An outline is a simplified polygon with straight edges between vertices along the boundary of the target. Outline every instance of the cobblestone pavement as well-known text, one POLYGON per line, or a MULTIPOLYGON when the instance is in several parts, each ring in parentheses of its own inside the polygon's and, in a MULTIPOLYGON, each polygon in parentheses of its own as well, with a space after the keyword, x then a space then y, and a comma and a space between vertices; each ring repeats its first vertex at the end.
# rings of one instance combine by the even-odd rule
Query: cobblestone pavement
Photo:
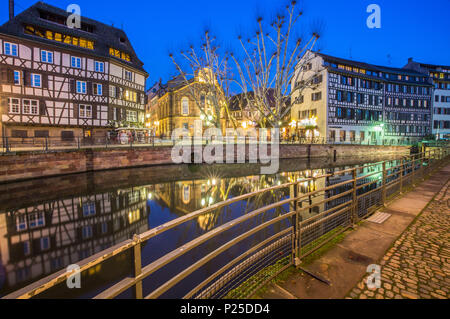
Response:
POLYGON ((354 288, 350 292, 347 298, 371 299, 450 299, 450 183, 447 184, 424 211, 396 241, 381 260, 381 288, 369 289, 366 284, 368 275, 354 288))

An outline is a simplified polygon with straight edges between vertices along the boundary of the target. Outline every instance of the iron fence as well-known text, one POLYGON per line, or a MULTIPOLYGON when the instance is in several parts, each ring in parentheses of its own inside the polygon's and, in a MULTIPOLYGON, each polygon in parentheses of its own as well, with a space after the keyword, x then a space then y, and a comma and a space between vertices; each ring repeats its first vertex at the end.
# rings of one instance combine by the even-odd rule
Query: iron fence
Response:
POLYGON ((80 269, 72 272, 61 272, 33 284, 5 297, 8 298, 30 298, 37 297, 58 286, 77 272, 83 273, 125 252, 130 252, 132 273, 117 280, 95 296, 96 299, 130 297, 139 298, 248 298, 276 276, 289 267, 300 264, 303 259, 369 215, 391 198, 405 191, 424 178, 444 163, 450 154, 450 148, 440 148, 413 155, 382 162, 336 171, 331 169, 322 175, 307 177, 235 197, 188 214, 152 229, 127 241, 80 262, 80 269), (164 235, 170 235, 170 231, 208 214, 230 214, 239 202, 250 208, 243 213, 231 217, 199 236, 181 243, 168 253, 147 263, 143 257, 143 249, 158 249, 157 239, 164 235), (268 194, 278 194, 276 201, 255 207, 248 203, 268 194))
MULTIPOLYGON (((2 136, 0 139, 1 146, 0 151, 2 153, 36 151, 51 151, 80 149, 99 148, 130 148, 151 147, 174 146, 176 142, 171 138, 160 136, 147 136, 130 137, 126 136, 110 138, 106 137, 68 137, 64 138, 60 137, 20 137, 2 136)), ((236 138, 232 141, 224 137, 222 141, 216 138, 197 138, 191 137, 183 143, 194 145, 205 145, 213 143, 225 144, 229 143, 236 144, 259 144, 270 143, 272 139, 261 139, 249 136, 244 136, 241 138, 236 138)), ((280 139, 279 144, 305 145, 322 144, 338 144, 361 145, 377 145, 376 142, 354 140, 356 141, 339 142, 321 137, 311 138, 300 138, 293 139, 280 139)), ((406 146, 411 144, 407 142, 392 144, 377 144, 379 145, 406 146)))

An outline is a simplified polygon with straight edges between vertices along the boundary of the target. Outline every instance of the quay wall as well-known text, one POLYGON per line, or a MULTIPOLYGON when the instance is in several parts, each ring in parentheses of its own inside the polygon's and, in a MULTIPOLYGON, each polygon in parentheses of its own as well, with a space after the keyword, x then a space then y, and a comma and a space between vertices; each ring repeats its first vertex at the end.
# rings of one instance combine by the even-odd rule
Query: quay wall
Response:
MULTIPOLYGON (((0 155, 0 183, 46 177, 88 172, 158 165, 169 165, 174 164, 172 160, 172 147, 137 147, 135 148, 85 149, 77 150, 72 150, 24 152, 7 153, 0 155)), ((289 145, 281 144, 279 148, 279 159, 301 159, 330 158, 335 159, 348 157, 355 158, 373 156, 398 156, 409 155, 409 148, 405 146, 387 146, 331 144, 327 145, 289 145)), ((246 145, 245 154, 246 161, 249 162, 249 145, 246 145)), ((237 149, 235 149, 234 158, 237 159, 237 149)), ((269 145, 267 153, 271 153, 269 145)), ((224 163, 226 154, 224 147, 224 163)))

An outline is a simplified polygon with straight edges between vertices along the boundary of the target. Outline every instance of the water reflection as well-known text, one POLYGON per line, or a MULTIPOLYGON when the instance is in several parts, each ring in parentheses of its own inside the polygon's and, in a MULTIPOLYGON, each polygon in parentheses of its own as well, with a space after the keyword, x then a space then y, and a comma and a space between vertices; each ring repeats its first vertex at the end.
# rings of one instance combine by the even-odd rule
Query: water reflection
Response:
MULTIPOLYGON (((69 184, 66 177, 34 181, 29 184, 20 183, 4 186, 0 215, 0 297, 99 252, 173 219, 224 200, 273 186, 295 181, 302 181, 299 192, 306 193, 347 180, 352 177, 348 175, 305 181, 309 178, 331 173, 348 166, 341 163, 337 168, 328 163, 317 163, 317 168, 294 170, 303 165, 297 161, 289 164, 282 173, 270 176, 245 174, 250 170, 210 168, 197 172, 188 168, 180 175, 176 168, 148 168, 119 173, 108 172, 94 176, 85 174, 72 177, 69 184), (128 178, 122 181, 120 174, 141 174, 139 179, 128 178), (158 170, 169 170, 165 176, 160 176, 158 170), (65 195, 57 195, 56 189, 65 195)), ((151 243, 151 249, 143 249, 144 264, 152 261, 191 239, 212 229, 236 217, 287 197, 290 191, 281 190, 264 193, 245 201, 239 201, 219 213, 213 211, 199 217, 176 231, 172 231, 156 243, 151 243)), ((324 199, 334 195, 329 192, 324 192, 303 198, 299 205, 313 206, 302 212, 302 219, 306 219, 340 203, 343 199, 322 204, 324 199)), ((261 223, 290 209, 285 206, 281 206, 262 215, 261 219, 252 222, 261 223)), ((101 266, 96 266, 85 275, 92 276, 101 271, 101 266)), ((249 229, 255 225, 248 223, 241 226, 249 229)), ((123 262, 127 263, 125 256, 119 256, 123 262)), ((129 271, 125 265, 122 272, 129 271)))

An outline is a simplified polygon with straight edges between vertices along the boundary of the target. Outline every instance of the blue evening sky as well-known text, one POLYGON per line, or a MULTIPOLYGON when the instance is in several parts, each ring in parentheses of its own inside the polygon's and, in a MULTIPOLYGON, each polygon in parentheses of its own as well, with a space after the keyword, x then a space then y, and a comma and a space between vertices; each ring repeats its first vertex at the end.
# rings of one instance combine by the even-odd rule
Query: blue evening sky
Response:
MULTIPOLYGON (((380 65, 403 67, 411 56, 415 60, 433 64, 450 65, 450 27, 449 22, 450 0, 307 0, 303 2, 304 14, 298 34, 308 34, 314 26, 321 25, 322 35, 318 48, 327 54, 380 65), (373 2, 381 7, 381 29, 370 29, 365 25, 368 15, 366 7, 373 2)), ((226 47, 234 48, 236 44, 236 36, 239 31, 253 31, 256 14, 268 15, 287 2, 280 0, 149 0, 144 1, 132 0, 123 1, 113 0, 46 0, 49 4, 63 8, 72 3, 80 4, 82 15, 118 27, 124 28, 149 75, 147 86, 162 78, 164 82, 176 73, 167 52, 179 50, 199 38, 206 25, 216 34, 219 41, 226 47)), ((1 0, 0 23, 4 23, 8 18, 8 0, 1 0)), ((33 0, 16 0, 16 14, 35 3, 33 0)))

